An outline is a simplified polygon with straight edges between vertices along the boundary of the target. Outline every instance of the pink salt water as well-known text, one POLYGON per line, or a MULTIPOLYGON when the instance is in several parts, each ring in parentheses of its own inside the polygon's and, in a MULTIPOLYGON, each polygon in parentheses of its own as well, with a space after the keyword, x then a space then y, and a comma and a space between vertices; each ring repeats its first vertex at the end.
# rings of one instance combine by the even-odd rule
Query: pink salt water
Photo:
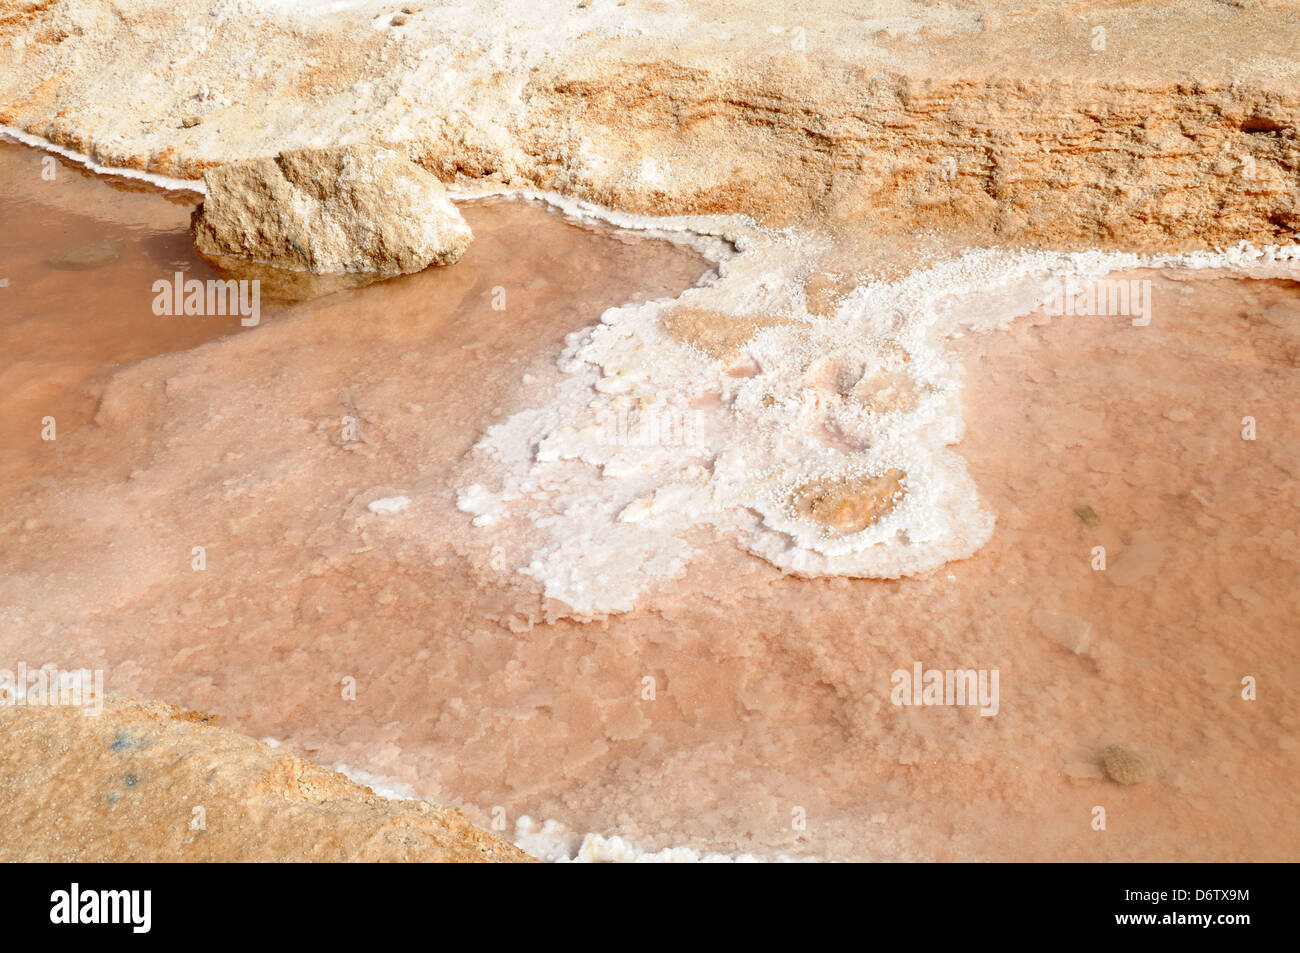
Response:
POLYGON ((226 725, 463 808, 478 823, 553 818, 574 831, 622 835, 648 850, 666 846, 845 859, 1296 859, 1297 751, 1297 401, 1300 397, 1300 288, 1215 274, 1154 273, 1151 326, 1104 318, 1024 318, 1009 331, 952 342, 967 368, 965 457, 998 524, 994 539, 971 559, 903 581, 798 580, 701 531, 690 572, 647 595, 636 612, 592 623, 545 622, 538 592, 502 582, 483 537, 454 506, 459 461, 488 424, 543 401, 565 334, 595 322, 606 306, 675 294, 700 278, 707 265, 687 249, 573 224, 531 203, 496 201, 464 207, 478 238, 460 265, 298 304, 264 304, 261 327, 241 330, 236 319, 154 317, 148 288, 177 268, 205 277, 184 236, 190 200, 119 188, 61 165, 57 188, 41 181, 36 154, 0 146, 5 364, 0 534, 0 659, 104 669, 108 690, 218 712, 226 725), (999 670, 999 711, 892 705, 892 672, 924 668, 999 670), (100 236, 125 239, 116 262, 76 273, 49 268, 48 257, 100 236), (1124 787, 1102 776, 1100 751, 1121 743, 1149 764, 1150 779, 1124 787), (404 495, 411 503, 396 513, 372 513, 369 503, 404 495), (57 417, 58 439, 40 440, 42 417, 57 417))

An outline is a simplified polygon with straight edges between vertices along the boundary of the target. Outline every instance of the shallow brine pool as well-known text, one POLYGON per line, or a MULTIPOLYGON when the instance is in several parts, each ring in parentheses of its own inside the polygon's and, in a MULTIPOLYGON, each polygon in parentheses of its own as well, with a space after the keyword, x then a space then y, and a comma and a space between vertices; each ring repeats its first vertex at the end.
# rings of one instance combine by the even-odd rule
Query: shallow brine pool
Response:
POLYGON ((580 833, 619 834, 648 851, 678 844, 730 854, 848 859, 1255 859, 1296 857, 1298 538, 1300 285, 1215 272, 1131 272, 1125 279, 1150 282, 1151 322, 1139 327, 1126 317, 1028 315, 1006 331, 964 335, 946 346, 965 368, 963 456, 996 529, 973 557, 897 580, 791 577, 705 525, 689 530, 693 562, 643 592, 632 611, 583 622, 560 617, 534 578, 510 571, 510 525, 484 531, 457 504, 473 446, 490 426, 543 407, 565 376, 556 365, 568 335, 596 323, 606 307, 674 296, 710 276, 712 265, 689 247, 572 221, 536 203, 491 198, 461 205, 477 239, 457 266, 295 302, 262 298, 256 327, 235 316, 157 314, 155 282, 219 277, 194 254, 185 230, 195 197, 95 177, 60 161, 51 182, 39 152, 0 143, 0 442, 0 659, 104 669, 107 690, 219 713, 224 724, 369 779, 385 790, 448 803, 540 852, 573 853, 580 833), (1103 776, 1099 752, 1115 743, 1142 757, 1148 779, 1125 787, 1103 776), (968 702, 924 692, 931 673, 976 672, 968 702))

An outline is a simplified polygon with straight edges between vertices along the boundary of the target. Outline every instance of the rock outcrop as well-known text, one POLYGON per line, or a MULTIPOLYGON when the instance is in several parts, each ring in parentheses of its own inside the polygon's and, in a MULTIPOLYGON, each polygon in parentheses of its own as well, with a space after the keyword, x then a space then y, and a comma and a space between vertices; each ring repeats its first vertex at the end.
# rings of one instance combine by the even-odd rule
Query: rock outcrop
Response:
POLYGON ((412 14, 401 24, 376 0, 334 10, 257 3, 239 16, 212 18, 160 0, 140 0, 125 9, 102 0, 8 0, 0 5, 0 121, 115 166, 192 179, 233 158, 326 141, 390 142, 443 181, 488 188, 533 188, 650 214, 744 213, 767 225, 832 230, 846 249, 842 268, 876 264, 876 248, 897 247, 902 261, 977 245, 1165 251, 1290 242, 1300 230, 1300 61, 1295 46, 1300 14, 1289 0, 1171 0, 1157 4, 1067 4, 1033 0, 902 0, 861 10, 826 0, 808 0, 795 12, 772 0, 705 0, 675 5, 639 0, 585 7, 554 2, 505 7, 482 0, 412 14), (227 56, 192 56, 195 35, 227 56), (257 72, 234 73, 231 61, 259 61, 257 72))
POLYGON ((208 171, 204 177, 208 195, 193 216, 192 232, 198 250, 207 257, 245 259, 284 269, 322 274, 361 273, 392 275, 416 272, 429 266, 452 264, 460 258, 473 236, 439 180, 398 152, 379 146, 360 144, 286 151, 275 157, 234 162, 208 171))
POLYGON ((470 824, 459 812, 423 802, 386 800, 343 776, 235 732, 215 726, 216 717, 163 704, 109 697, 97 717, 78 707, 0 706, 0 829, 0 861, 55 862, 87 860, 144 861, 367 861, 528 862, 532 858, 507 842, 470 824))

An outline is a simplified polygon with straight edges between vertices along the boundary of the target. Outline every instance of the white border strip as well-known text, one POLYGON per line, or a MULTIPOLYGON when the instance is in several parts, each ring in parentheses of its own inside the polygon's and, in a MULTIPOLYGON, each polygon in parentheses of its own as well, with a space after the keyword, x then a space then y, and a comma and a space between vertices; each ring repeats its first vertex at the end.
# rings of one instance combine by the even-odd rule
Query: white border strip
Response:
POLYGON ((86 155, 58 145, 45 139, 25 132, 16 128, 0 124, 0 138, 8 138, 25 145, 62 156, 97 174, 139 180, 170 191, 186 191, 207 194, 202 181, 173 178, 133 169, 105 166, 86 155))

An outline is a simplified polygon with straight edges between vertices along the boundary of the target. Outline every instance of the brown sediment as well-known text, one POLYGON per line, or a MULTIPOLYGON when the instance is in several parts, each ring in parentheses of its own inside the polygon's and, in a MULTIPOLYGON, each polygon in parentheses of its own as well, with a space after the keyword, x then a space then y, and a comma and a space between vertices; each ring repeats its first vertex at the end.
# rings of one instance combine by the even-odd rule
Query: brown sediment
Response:
POLYGON ((1102 764, 1107 776, 1117 783, 1124 785, 1138 784, 1149 777, 1149 769, 1145 761, 1133 751, 1120 745, 1112 744, 1103 749, 1101 756, 1102 764))
POLYGON ((124 243, 121 239, 109 238, 73 246, 62 250, 48 258, 48 264, 54 268, 70 270, 82 270, 102 267, 116 261, 120 255, 124 243))
POLYGON ((743 346, 761 330, 789 323, 789 319, 766 315, 740 317, 726 312, 688 307, 678 307, 663 315, 661 327, 672 337, 703 352, 716 360, 731 360, 738 356, 743 346))
POLYGON ((878 475, 858 475, 835 479, 819 479, 799 486, 791 493, 791 506, 795 515, 811 519, 836 533, 854 533, 870 527, 877 519, 893 510, 905 495, 904 481, 907 476, 902 470, 892 469, 878 475))
POLYGON ((57 0, 50 0, 7 0, 5 4, 0 7, 0 27, 10 27, 16 24, 24 24, 37 19, 41 13, 49 9, 57 0))
POLYGON ((826 273, 819 273, 808 278, 804 284, 807 311, 813 316, 824 317, 834 314, 844 296, 857 285, 857 280, 849 276, 826 273))
POLYGON ((388 800, 336 773, 215 725, 214 716, 162 704, 108 697, 101 712, 92 707, 0 706, 0 824, 13 834, 0 838, 0 860, 31 862, 104 861, 329 861, 528 862, 530 858, 511 844, 470 824, 459 812, 421 802, 388 800))

